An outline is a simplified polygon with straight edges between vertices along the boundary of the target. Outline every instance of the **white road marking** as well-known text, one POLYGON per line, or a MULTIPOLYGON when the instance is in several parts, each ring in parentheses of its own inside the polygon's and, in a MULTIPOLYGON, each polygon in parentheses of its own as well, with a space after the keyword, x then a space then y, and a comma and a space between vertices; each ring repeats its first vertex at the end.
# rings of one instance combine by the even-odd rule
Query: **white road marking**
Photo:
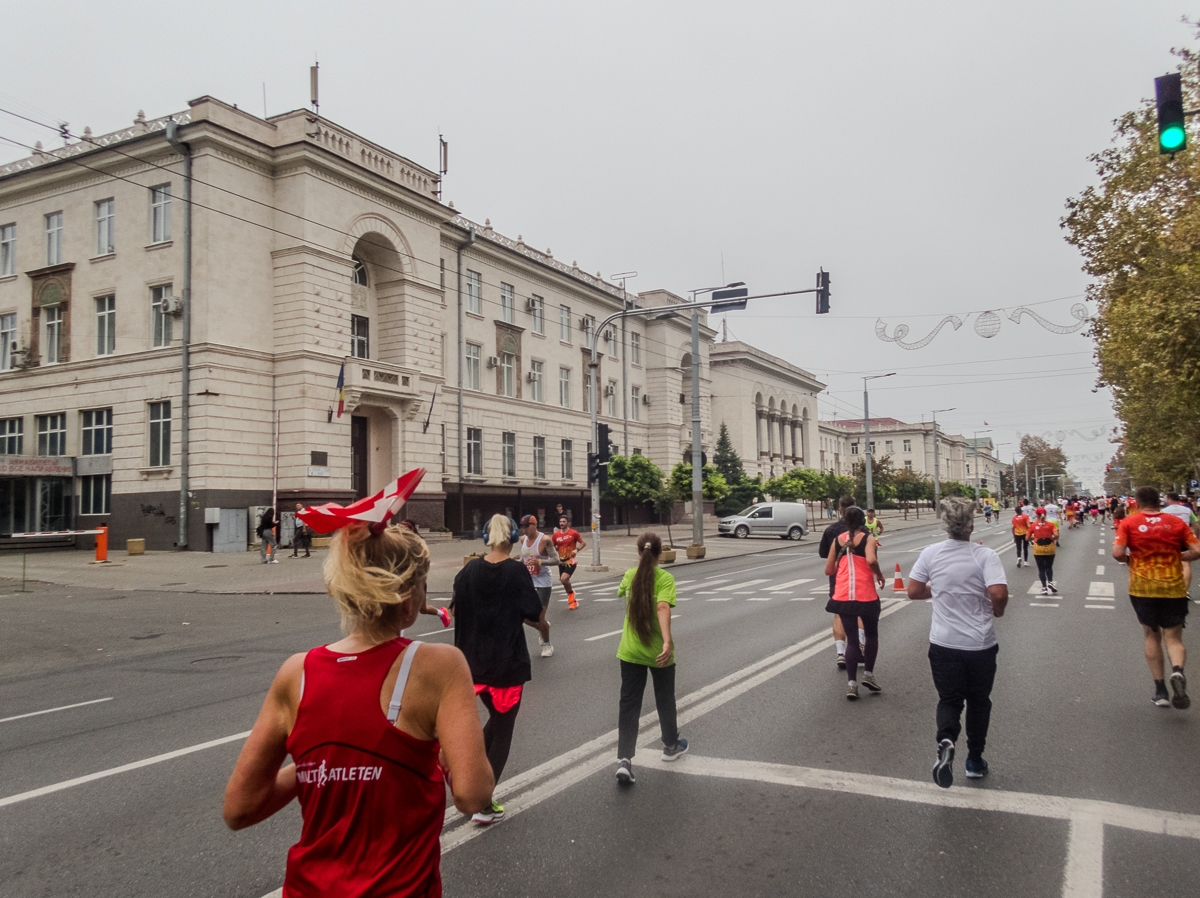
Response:
POLYGON ((801 578, 765 588, 765 591, 772 592, 782 591, 807 583, 812 582, 813 578, 801 578))
POLYGON ((12 716, 0 719, 0 723, 66 710, 81 707, 88 705, 110 701, 112 697, 102 698, 59 707, 12 716))
POLYGON ((746 601, 757 602, 767 602, 772 601, 772 597, 750 597, 746 599, 746 601))
POLYGON ((1115 610, 1115 605, 1089 605, 1085 604, 1085 609, 1100 609, 1115 610))
POLYGON ((1015 550, 1015 543, 1010 542, 1001 548, 996 550, 997 554, 1002 554, 1010 550, 1015 550))
POLYGON ((28 791, 0 799, 0 807, 6 806, 100 779, 170 760, 189 754, 234 741, 242 740, 250 736, 250 730, 162 754, 145 759, 28 791))
POLYGON ((1091 581, 1088 592, 1092 596, 1114 596, 1114 583, 1099 581, 1091 581))
POLYGON ((1105 550, 1102 548, 1098 550, 1098 554, 1102 556, 1105 554, 1105 550))
POLYGON ((1114 602, 1116 597, 1110 596, 1104 596, 1088 595, 1084 601, 1091 601, 1114 602))
POLYGON ((731 596, 727 596, 725 597, 716 597, 707 599, 706 601, 713 602, 721 602, 732 601, 733 597, 731 596))
POLYGON ((815 597, 810 596, 808 597, 794 597, 789 599, 789 601, 814 601, 815 597))
POLYGON ((721 592, 739 590, 760 584, 769 582, 769 578, 752 580, 721 587, 714 591, 721 592))
POLYGON ((1066 864, 1062 893, 1065 898, 1099 898, 1103 893, 1103 868, 1104 818, 1095 815, 1080 813, 1070 817, 1066 864))
POLYGON ((723 578, 725 579, 703 580, 699 581, 703 583, 707 586, 716 586, 716 585, 730 582, 730 578, 723 578))
POLYGON ((610 632, 591 637, 585 639, 585 641, 594 641, 615 635, 622 634, 623 630, 610 631, 610 632))
POLYGON ((1105 565, 1096 565, 1095 575, 1100 576, 1104 575, 1105 571, 1105 565))
POLYGON ((618 600, 616 597, 611 597, 607 598, 598 598, 592 599, 589 601, 598 602, 614 602, 618 600))
POLYGON ((1028 604, 1032 607, 1043 607, 1058 608, 1060 604, 1056 603, 1044 603, 1032 602, 1028 604))

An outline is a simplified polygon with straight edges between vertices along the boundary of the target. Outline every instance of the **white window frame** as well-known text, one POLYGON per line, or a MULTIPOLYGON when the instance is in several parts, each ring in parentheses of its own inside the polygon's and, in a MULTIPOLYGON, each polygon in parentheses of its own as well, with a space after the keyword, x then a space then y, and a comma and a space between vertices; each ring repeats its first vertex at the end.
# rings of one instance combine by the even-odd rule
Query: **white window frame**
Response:
POLYGON ((153 348, 169 347, 173 337, 173 316, 165 311, 166 300, 173 297, 173 284, 164 284, 151 287, 151 343, 153 348))
POLYGON ((64 361, 66 357, 63 343, 64 321, 63 305, 59 304, 51 306, 42 307, 43 333, 43 362, 47 364, 55 364, 64 361))
POLYGON ((544 335, 545 331, 545 302, 544 298, 536 295, 531 295, 531 314, 532 318, 531 327, 533 334, 544 335))
POLYGON ((149 452, 148 459, 150 467, 169 467, 171 463, 171 401, 148 402, 148 422, 149 452))
POLYGON ((515 289, 513 285, 502 282, 500 286, 501 308, 501 319, 506 323, 511 324, 515 322, 515 289))
POLYGON ((482 345, 468 342, 465 346, 465 389, 477 391, 481 390, 481 363, 482 345))
POLYGON ((531 400, 539 403, 544 403, 544 362, 537 360, 532 360, 530 364, 530 371, 531 375, 530 386, 530 396, 531 400))
POLYGON ((516 478, 516 436, 515 432, 502 432, 501 448, 502 476, 510 478, 516 478))
POLYGON ((617 403, 620 394, 617 388, 617 381, 613 380, 608 380, 609 395, 607 396, 608 402, 608 417, 618 417, 617 403))
POLYGON ((571 323, 571 306, 564 304, 560 304, 559 308, 560 314, 560 341, 569 344, 572 342, 571 337, 572 332, 571 323))
POLYGON ((894 445, 892 440, 885 440, 885 454, 890 454, 894 451, 893 446, 894 445))
POLYGON ((112 197, 96 201, 95 206, 96 236, 96 256, 102 256, 109 255, 115 253, 115 201, 112 197))
POLYGON ((62 242, 63 236, 63 214, 61 210, 56 212, 46 214, 44 218, 45 223, 47 267, 62 264, 63 252, 62 242))
POLYGON ((515 398, 516 392, 516 355, 508 352, 502 352, 500 356, 501 386, 501 395, 508 398, 515 398))
POLYGON ((351 314, 351 357, 361 359, 370 359, 370 321, 368 316, 351 314))
POLYGON ((482 315, 482 276, 480 272, 468 269, 465 273, 466 297, 466 311, 478 315, 482 315))
POLYGON ((859 449, 859 442, 853 442, 850 446, 852 456, 857 456, 860 454, 859 449))
POLYGON ((482 449, 482 428, 466 428, 466 453, 467 473, 473 475, 482 475, 483 471, 482 460, 483 456, 482 449))
POLYGON ((630 409, 630 419, 636 422, 640 421, 641 386, 631 386, 630 409))
POLYGON ((23 455, 23 417, 15 417, 14 418, 0 419, 0 455, 23 455))
POLYGON ((0 277, 14 276, 16 272, 15 259, 16 223, 11 223, 0 226, 0 277))
POLYGON ((559 402, 561 407, 571 409, 571 369, 567 367, 559 367, 559 402))
POLYGON ((84 456, 105 455, 112 455, 113 426, 112 408, 105 408, 84 410, 80 411, 81 433, 80 454, 84 456))
POLYGON ((16 312, 0 314, 0 371, 11 371, 13 366, 12 352, 17 339, 17 317, 16 312))
POLYGON ((62 412, 36 416, 37 444, 37 456, 42 457, 61 457, 67 455, 66 439, 67 435, 66 426, 66 414, 62 412))
POLYGON ((641 366, 641 334, 633 331, 630 335, 630 364, 641 366))
POLYGON ((150 188, 151 208, 151 244, 157 244, 171 241, 171 184, 167 183, 154 186, 150 188))
POLYGON ((115 336, 116 318, 115 297, 114 293, 94 297, 96 317, 96 356, 108 356, 115 354, 115 336))
POLYGON ((569 439, 562 439, 560 446, 560 458, 562 474, 562 480, 569 481, 574 479, 573 470, 573 441, 569 439))
POLYGON ((590 414, 592 409, 591 403, 593 376, 592 371, 589 370, 585 372, 583 387, 583 402, 582 407, 585 412, 590 414))
POLYGON ((596 320, 594 316, 589 314, 584 317, 583 329, 584 333, 584 347, 589 350, 594 349, 596 338, 596 320))
POLYGON ((542 480, 546 479, 546 457, 545 436, 535 436, 533 439, 533 478, 542 480))
POLYGON ((911 446, 911 439, 904 439, 903 442, 903 452, 907 453, 912 451, 911 446))

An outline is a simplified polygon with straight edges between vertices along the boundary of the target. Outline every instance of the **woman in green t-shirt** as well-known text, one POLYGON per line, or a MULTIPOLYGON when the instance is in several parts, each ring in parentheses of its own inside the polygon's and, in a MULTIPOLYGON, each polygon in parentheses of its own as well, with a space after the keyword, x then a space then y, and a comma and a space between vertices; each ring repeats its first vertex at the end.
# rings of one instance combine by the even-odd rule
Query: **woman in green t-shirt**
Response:
POLYGON ((676 720, 674 647, 670 629, 671 610, 676 602, 675 580, 671 574, 658 568, 662 547, 661 538, 648 530, 638 538, 639 565, 625 573, 619 588, 618 597, 627 597, 627 611, 617 656, 620 661, 622 680, 619 709, 618 769, 615 773, 620 784, 631 784, 636 782, 631 763, 636 746, 641 708, 648 670, 652 676, 655 699, 664 746, 662 760, 673 761, 688 750, 688 740, 679 737, 676 720))

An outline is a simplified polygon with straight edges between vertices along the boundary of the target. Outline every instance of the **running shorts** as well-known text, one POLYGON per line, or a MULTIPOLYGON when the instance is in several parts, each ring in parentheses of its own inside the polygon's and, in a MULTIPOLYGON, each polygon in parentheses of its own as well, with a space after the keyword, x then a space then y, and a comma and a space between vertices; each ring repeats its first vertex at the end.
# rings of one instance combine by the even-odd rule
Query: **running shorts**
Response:
POLYGON ((1171 628, 1185 626, 1185 619, 1189 611, 1188 598, 1149 598, 1130 595, 1130 600, 1139 621, 1142 625, 1157 631, 1161 628, 1171 628))
POLYGON ((577 562, 572 562, 568 563, 564 562, 559 562, 559 569, 560 575, 565 573, 568 577, 572 577, 578 566, 577 562))
POLYGON ((535 591, 542 606, 544 608, 549 606, 552 589, 551 587, 535 587, 535 591))

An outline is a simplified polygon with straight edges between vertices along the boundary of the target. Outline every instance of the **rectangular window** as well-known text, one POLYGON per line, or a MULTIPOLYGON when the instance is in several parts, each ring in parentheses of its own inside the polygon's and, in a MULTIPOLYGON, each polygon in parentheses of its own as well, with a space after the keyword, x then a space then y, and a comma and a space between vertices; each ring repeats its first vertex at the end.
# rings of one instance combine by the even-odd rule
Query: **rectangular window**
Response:
POLYGON ((913 468, 913 464, 911 460, 905 460, 904 465, 905 469, 911 471, 913 468))
POLYGON ((511 432, 502 433, 502 476, 512 478, 516 477, 516 434, 511 432))
POLYGON ((80 515, 105 515, 110 514, 111 500, 111 474, 106 474, 84 476, 80 478, 80 515))
POLYGON ((893 441, 889 440, 885 442, 885 453, 889 454, 893 452, 893 441))
POLYGON ((171 184, 165 184, 151 188, 152 244, 171 241, 171 184))
POLYGON ((565 439, 561 441, 561 454, 562 480, 573 480, 573 452, 571 440, 565 439))
POLYGON ((482 430, 478 428, 467 428, 467 438, 466 449, 468 474, 479 475, 483 474, 482 457, 482 430))
POLYGON ((560 305, 560 341, 567 343, 571 343, 571 308, 567 305, 560 305))
POLYGON ((608 354, 615 360, 619 360, 621 343, 620 338, 620 331, 614 326, 610 326, 606 333, 608 354))
POLYGON ((17 334, 16 325, 17 318, 15 313, 0 315, 0 371, 12 370, 13 364, 12 352, 16 347, 17 334))
POLYGON ((641 335, 635 332, 630 334, 630 362, 635 365, 641 365, 641 335))
POLYGON ((81 455, 87 456, 94 455, 107 455, 112 453, 112 439, 113 429, 111 408, 87 410, 81 412, 81 455))
POLYGON ((21 455, 23 451, 23 418, 11 418, 7 419, 0 419, 0 455, 21 455))
POLYGON ((611 417, 618 417, 618 397, 617 382, 610 380, 605 390, 607 401, 608 415, 611 417))
POLYGON ((514 323, 515 319, 515 291, 512 285, 505 283, 501 283, 500 291, 501 299, 501 317, 504 322, 509 323, 514 323))
POLYGON ((44 346, 43 358, 46 363, 56 363, 65 361, 63 338, 63 310, 61 305, 42 307, 42 315, 44 322, 44 346))
POLYGON ((11 276, 15 274, 15 250, 16 228, 15 224, 0 225, 0 277, 11 276))
POLYGON ((595 343, 596 320, 591 314, 584 317, 583 327, 585 348, 591 350, 595 343))
POLYGON ((47 266, 62 264, 62 245, 63 213, 59 211, 45 215, 46 247, 47 266))
POLYGON ((446 270, 445 259, 441 257, 440 262, 440 287, 444 289, 445 287, 445 276, 446 270))
POLYGON ((351 315, 351 354, 353 358, 369 359, 369 320, 366 316, 351 315))
POLYGON ((481 293, 482 281, 482 275, 478 272, 467 270, 465 279, 466 287, 466 311, 478 314, 482 314, 482 297, 481 293))
POLYGON ((95 298, 96 314, 96 331, 97 335, 96 354, 100 356, 112 355, 115 351, 115 296, 109 295, 95 298))
POLYGON ((171 401, 149 402, 149 438, 150 442, 149 451, 149 463, 152 468, 170 465, 171 436, 171 401))
POLYGON ((172 284, 152 287, 152 347, 168 347, 172 341, 173 327, 173 317, 168 310, 168 300, 173 299, 172 284))
POLYGON ((115 211, 115 201, 110 198, 95 202, 96 226, 96 255, 101 256, 113 253, 115 248, 114 237, 115 211))
POLYGON ((630 419, 634 421, 640 421, 641 388, 637 386, 631 387, 630 406, 630 419))
POLYGON ((502 353, 500 357, 501 381, 501 395, 511 398, 515 396, 516 372, 516 364, 515 355, 511 353, 502 353))
POLYGON ((41 415, 36 417, 39 456, 66 456, 66 440, 65 413, 58 413, 49 415, 41 415))
POLYGON ((540 361, 532 361, 530 371, 530 398, 536 402, 544 402, 544 364, 540 361))
POLYGON ((583 400, 582 407, 584 411, 590 413, 592 409, 591 400, 591 396, 593 377, 591 371, 586 372, 583 387, 583 400))
POLYGON ((907 452, 911 452, 911 440, 906 438, 903 442, 903 451, 907 453, 907 452))
POLYGON ((560 368, 559 373, 559 396, 560 406, 564 408, 571 408, 571 372, 569 368, 560 368))
POLYGON ((859 455, 859 443, 855 442, 851 444, 851 455, 859 455))
POLYGON ((870 452, 872 456, 876 455, 876 441, 870 441, 870 452))
POLYGON ((531 300, 532 332, 536 334, 544 334, 544 321, 545 301, 541 296, 532 295, 531 300))
POLYGON ((545 438, 541 436, 535 436, 533 439, 533 475, 535 479, 545 479, 546 454, 545 438))
POLYGON ((481 374, 480 367, 482 346, 467 342, 465 361, 465 389, 481 390, 481 374))

